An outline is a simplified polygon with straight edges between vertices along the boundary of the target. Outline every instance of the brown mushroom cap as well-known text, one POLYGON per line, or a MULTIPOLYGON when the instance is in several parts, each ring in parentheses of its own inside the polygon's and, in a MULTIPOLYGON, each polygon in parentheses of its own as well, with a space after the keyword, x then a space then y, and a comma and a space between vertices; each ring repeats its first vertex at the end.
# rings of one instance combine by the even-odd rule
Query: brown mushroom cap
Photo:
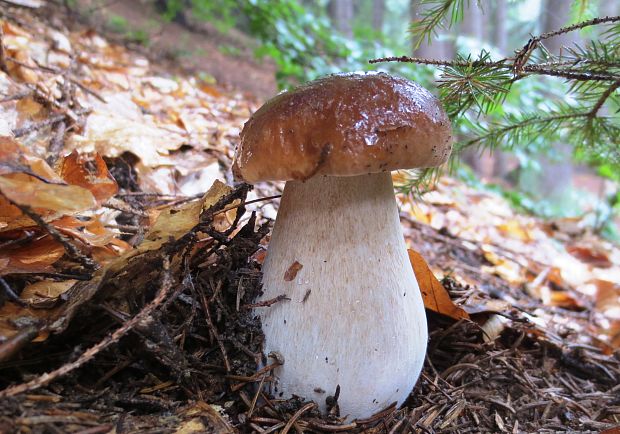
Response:
POLYGON ((425 89, 408 80, 383 73, 350 73, 332 75, 316 80, 291 91, 281 93, 264 104, 246 123, 241 133, 241 143, 237 150, 234 167, 235 175, 248 182, 275 180, 304 180, 316 175, 351 176, 402 169, 437 166, 445 162, 450 153, 452 144, 450 123, 438 99, 425 89))

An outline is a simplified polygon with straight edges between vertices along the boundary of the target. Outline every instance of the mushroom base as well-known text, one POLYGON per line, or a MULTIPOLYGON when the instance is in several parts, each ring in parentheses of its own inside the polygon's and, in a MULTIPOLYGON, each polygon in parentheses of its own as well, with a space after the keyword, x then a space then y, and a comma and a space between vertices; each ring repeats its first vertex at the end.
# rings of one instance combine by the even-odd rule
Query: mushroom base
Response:
POLYGON ((407 254, 389 172, 350 177, 317 177, 304 181, 288 181, 285 187, 263 270, 264 301, 285 293, 289 299, 267 308, 257 308, 265 335, 265 353, 278 352, 284 357, 284 364, 276 369, 273 394, 287 398, 293 394, 316 401, 325 410, 325 400, 340 386, 338 402, 340 414, 351 419, 368 417, 397 401, 399 406, 413 389, 423 365, 427 340, 427 327, 423 301, 407 254))

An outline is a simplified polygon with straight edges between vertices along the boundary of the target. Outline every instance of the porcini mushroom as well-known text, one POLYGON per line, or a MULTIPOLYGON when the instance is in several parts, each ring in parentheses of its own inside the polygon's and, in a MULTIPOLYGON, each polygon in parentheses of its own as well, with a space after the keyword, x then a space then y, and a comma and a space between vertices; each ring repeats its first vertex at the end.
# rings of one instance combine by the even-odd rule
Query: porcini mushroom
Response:
POLYGON ((444 162, 451 151, 451 134, 449 121, 438 100, 428 91, 411 81, 383 73, 352 73, 331 75, 274 97, 259 109, 244 126, 235 161, 235 173, 247 182, 282 180, 286 182, 263 269, 263 301, 285 294, 289 299, 265 308, 257 308, 265 336, 264 353, 277 352, 284 358, 284 364, 275 370, 275 395, 288 397, 293 394, 316 401, 325 409, 325 398, 340 389, 338 403, 341 414, 354 418, 367 417, 394 403, 401 404, 412 390, 421 371, 426 351, 427 327, 423 302, 407 253, 394 194, 390 170, 436 166, 444 162))

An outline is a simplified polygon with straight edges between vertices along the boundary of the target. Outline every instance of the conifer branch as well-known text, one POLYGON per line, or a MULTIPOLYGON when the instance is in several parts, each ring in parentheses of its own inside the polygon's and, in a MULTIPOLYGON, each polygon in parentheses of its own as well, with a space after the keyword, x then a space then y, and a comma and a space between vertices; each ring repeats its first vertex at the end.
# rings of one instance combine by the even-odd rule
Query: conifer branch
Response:
POLYGON ((592 119, 596 117, 598 112, 602 107, 607 99, 620 87, 620 80, 617 80, 610 86, 608 88, 600 97, 594 105, 591 110, 588 114, 588 119, 592 119))

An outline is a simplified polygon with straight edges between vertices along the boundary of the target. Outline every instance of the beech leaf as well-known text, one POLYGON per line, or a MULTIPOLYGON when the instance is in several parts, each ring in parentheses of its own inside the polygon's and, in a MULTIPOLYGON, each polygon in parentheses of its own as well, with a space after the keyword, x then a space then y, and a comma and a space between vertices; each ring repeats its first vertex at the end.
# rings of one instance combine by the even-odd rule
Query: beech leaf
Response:
POLYGON ((452 318, 456 320, 465 319, 469 319, 469 314, 452 301, 447 291, 440 282, 436 279, 425 260, 419 253, 411 249, 408 249, 409 258, 421 291, 425 307, 433 311, 452 318))

